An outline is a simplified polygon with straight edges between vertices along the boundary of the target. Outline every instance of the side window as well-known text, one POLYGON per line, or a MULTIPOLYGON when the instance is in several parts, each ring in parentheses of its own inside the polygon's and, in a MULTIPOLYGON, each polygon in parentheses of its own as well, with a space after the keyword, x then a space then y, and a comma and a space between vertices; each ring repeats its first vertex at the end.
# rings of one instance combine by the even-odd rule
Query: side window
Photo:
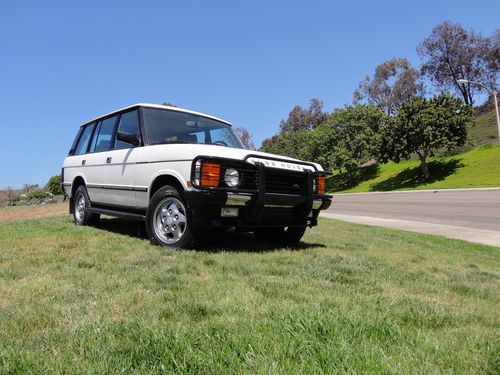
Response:
POLYGON ((116 121, 116 116, 112 117, 104 120, 100 122, 98 128, 95 133, 93 142, 92 143, 91 152, 101 152, 110 150, 111 142, 112 138, 116 121))
MULTIPOLYGON (((123 132, 134 134, 140 139, 140 130, 139 121, 138 110, 134 110, 129 112, 122 114, 120 118, 118 127, 118 131, 123 132)), ((117 140, 116 139, 115 149, 124 149, 133 147, 131 144, 117 140)))
POLYGON ((91 125, 86 126, 81 136, 78 144, 74 152, 74 155, 81 155, 86 153, 87 151, 95 124, 91 124, 91 125))
POLYGON ((82 127, 80 127, 72 145, 69 151, 68 155, 70 156, 74 155, 78 142, 82 133, 84 129, 83 125, 82 127))

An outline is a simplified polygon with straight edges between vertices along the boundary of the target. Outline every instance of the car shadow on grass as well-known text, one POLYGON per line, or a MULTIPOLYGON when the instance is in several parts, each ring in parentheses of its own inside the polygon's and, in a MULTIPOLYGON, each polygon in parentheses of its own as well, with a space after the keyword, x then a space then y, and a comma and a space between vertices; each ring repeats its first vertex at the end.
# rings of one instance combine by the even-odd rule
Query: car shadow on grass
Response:
MULTIPOLYGON (((265 242, 259 241, 250 233, 245 233, 229 231, 215 231, 210 232, 212 236, 206 238, 198 244, 192 247, 194 250, 208 252, 269 252, 286 249, 285 247, 278 245, 265 242)), ((139 239, 148 240, 147 234, 145 228, 145 224, 142 222, 129 221, 117 218, 106 218, 101 219, 94 228, 139 239)), ((315 242, 306 242, 302 241, 293 247, 286 247, 287 250, 293 250, 298 251, 313 248, 322 248, 326 247, 324 244, 315 242)))

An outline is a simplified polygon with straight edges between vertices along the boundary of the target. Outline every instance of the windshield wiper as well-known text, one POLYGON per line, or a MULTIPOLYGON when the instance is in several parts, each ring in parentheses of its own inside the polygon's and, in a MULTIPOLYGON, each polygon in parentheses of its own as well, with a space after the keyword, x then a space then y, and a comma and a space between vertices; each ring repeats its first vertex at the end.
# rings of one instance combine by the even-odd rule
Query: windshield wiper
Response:
POLYGON ((151 143, 152 145, 165 144, 188 144, 192 142, 190 142, 177 140, 175 141, 160 141, 151 143))

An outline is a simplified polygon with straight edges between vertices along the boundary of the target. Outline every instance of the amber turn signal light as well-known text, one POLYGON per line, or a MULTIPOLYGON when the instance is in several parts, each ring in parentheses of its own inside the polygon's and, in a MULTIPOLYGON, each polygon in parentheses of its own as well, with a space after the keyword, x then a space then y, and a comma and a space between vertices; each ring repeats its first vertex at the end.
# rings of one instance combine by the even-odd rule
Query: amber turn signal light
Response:
POLYGON ((220 164, 203 162, 201 165, 201 171, 200 186, 211 187, 218 187, 220 182, 220 164))
POLYGON ((318 179, 318 190, 317 194, 320 195, 326 194, 325 193, 325 177, 323 176, 319 176, 318 179))

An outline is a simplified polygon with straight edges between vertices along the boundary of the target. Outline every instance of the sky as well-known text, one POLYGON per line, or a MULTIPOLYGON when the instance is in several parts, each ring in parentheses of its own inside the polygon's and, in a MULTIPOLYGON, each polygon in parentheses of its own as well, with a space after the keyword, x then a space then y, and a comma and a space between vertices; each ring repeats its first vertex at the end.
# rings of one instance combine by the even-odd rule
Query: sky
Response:
POLYGON ((280 122, 297 103, 305 108, 312 97, 322 99, 326 112, 351 103, 353 93, 362 78, 374 71, 376 65, 394 57, 407 57, 415 67, 421 64, 415 48, 438 23, 449 20, 487 36, 500 26, 500 1, 424 0, 416 1, 234 1, 111 1, 49 1, 3 1, 0 5, 0 187, 20 187, 27 183, 45 184, 49 177, 60 173, 61 166, 79 126, 90 119, 137 102, 161 103, 168 101, 181 107, 217 116, 250 130, 256 146, 278 131, 280 122))

